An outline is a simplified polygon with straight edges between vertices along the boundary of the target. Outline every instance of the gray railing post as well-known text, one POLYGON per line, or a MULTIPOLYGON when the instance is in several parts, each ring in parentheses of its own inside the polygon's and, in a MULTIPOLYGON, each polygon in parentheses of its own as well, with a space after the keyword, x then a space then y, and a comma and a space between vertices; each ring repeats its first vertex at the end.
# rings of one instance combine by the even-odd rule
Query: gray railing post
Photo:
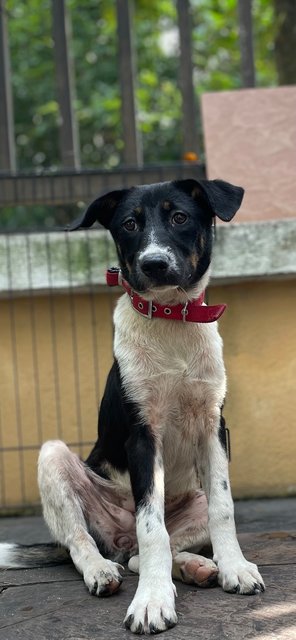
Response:
POLYGON ((253 50, 252 18, 252 0, 238 0, 238 13, 239 33, 239 37, 241 57, 241 63, 242 83, 244 88, 255 87, 256 82, 255 77, 254 55, 253 50))
POLYGON ((135 92, 135 59, 132 38, 132 10, 133 8, 131 0, 116 0, 117 16, 118 44, 119 67, 121 96, 121 102, 122 124, 124 145, 123 156, 124 164, 140 166, 142 163, 142 149, 140 137, 137 127, 135 92))
POLYGON ((9 44, 8 39, 5 0, 0 0, 0 171, 6 171, 15 172, 16 168, 15 150, 14 129, 13 104, 11 85, 10 65, 9 44))
POLYGON ((71 22, 66 7, 65 0, 52 0, 53 30, 55 61, 57 88, 57 96, 59 105, 61 122, 59 127, 60 149, 63 168, 72 168, 79 169, 80 163, 79 134, 73 104, 75 97, 75 91, 74 72, 70 49, 71 39, 71 22))
POLYGON ((180 66, 179 81, 182 98, 182 125, 183 147, 183 154, 185 158, 188 152, 198 153, 199 149, 199 145, 197 129, 197 106, 194 92, 193 77, 192 48, 192 24, 190 10, 190 4, 189 0, 177 0, 177 7, 180 43, 180 66))

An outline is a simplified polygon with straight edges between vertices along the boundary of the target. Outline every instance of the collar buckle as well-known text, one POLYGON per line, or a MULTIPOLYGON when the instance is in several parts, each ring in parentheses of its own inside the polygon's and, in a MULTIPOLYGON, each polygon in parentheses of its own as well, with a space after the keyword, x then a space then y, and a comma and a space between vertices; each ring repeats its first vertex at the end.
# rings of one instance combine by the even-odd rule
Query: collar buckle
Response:
POLYGON ((134 310, 140 315, 148 319, 152 319, 153 303, 153 301, 138 300, 138 296, 135 296, 134 292, 133 291, 130 297, 134 310), (147 311, 144 311, 146 307, 147 311))

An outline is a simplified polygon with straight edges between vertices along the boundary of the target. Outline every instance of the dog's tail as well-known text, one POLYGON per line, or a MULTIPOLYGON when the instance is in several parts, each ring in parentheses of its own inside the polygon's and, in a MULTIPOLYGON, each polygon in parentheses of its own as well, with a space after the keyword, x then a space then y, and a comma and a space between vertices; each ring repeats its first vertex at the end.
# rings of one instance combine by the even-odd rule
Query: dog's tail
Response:
POLYGON ((0 543, 0 569, 11 569, 34 568, 64 564, 71 561, 68 551, 64 548, 54 543, 43 544, 25 545, 13 543, 0 543))

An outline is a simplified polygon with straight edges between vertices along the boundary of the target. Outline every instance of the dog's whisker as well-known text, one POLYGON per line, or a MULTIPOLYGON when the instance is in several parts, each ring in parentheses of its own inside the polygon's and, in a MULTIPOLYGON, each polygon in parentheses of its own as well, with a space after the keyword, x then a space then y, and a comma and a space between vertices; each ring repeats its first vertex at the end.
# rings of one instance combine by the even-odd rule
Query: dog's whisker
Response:
POLYGON ((190 298, 188 294, 185 289, 179 286, 178 289, 179 291, 183 293, 187 300, 188 301, 190 301, 190 298))

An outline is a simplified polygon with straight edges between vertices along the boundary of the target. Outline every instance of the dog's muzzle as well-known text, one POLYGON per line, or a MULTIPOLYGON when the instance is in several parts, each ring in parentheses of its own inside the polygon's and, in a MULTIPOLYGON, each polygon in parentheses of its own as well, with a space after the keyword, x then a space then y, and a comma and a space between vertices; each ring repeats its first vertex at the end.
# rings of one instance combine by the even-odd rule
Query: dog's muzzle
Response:
POLYGON ((169 272, 170 265, 168 257, 164 256, 160 254, 155 254, 152 256, 146 256, 139 260, 139 266, 144 275, 149 278, 157 281, 162 279, 169 272))

